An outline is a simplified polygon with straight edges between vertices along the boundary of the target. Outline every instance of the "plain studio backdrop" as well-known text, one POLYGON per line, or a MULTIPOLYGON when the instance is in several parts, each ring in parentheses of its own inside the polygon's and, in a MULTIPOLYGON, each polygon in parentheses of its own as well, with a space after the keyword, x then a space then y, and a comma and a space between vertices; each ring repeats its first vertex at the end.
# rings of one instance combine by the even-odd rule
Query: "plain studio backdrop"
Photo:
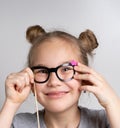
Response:
MULTIPOLYGON (((98 72, 103 75, 106 79, 111 85, 120 97, 120 36, 120 1, 118 0, 59 0, 0 0, 0 109, 5 99, 5 80, 8 74, 19 71, 26 67, 27 57, 28 52, 30 45, 26 40, 25 36, 25 32, 28 26, 39 24, 48 31, 57 30, 62 30, 68 32, 77 36, 83 31, 87 29, 91 29, 96 35, 99 43, 99 48, 95 51, 96 55, 95 54, 94 60, 91 60, 91 66, 98 72)), ((95 97, 91 93, 86 93, 82 95, 82 96, 79 104, 86 106, 90 108, 101 108, 95 97)), ((31 92, 31 94, 28 99, 23 104, 20 108, 18 112, 35 112, 35 106, 34 97, 31 92)))

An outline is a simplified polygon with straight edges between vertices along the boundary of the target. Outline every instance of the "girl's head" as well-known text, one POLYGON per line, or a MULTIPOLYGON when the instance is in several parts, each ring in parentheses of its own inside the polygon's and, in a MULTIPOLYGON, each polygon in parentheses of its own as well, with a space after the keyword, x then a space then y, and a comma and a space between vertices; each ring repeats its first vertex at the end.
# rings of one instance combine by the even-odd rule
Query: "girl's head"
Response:
MULTIPOLYGON (((63 44, 63 48, 66 45, 72 48, 72 51, 70 52, 74 52, 78 58, 78 60, 86 65, 88 65, 88 58, 87 54, 92 55, 92 51, 96 48, 97 48, 98 44, 97 40, 94 34, 91 30, 86 30, 86 31, 81 33, 77 39, 75 36, 74 36, 65 32, 59 31, 46 32, 41 26, 37 25, 33 26, 31 26, 27 29, 26 33, 26 37, 28 41, 32 44, 32 46, 29 53, 28 60, 28 64, 30 67, 33 66, 35 60, 36 52, 39 46, 46 42, 49 42, 49 45, 52 45, 54 41, 55 42, 58 42, 62 44, 61 42, 65 42, 63 44)), ((59 43, 58 45, 60 45, 59 43)), ((47 52, 49 52, 48 50, 47 52)))
POLYGON ((77 38, 65 32, 59 31, 47 32, 41 27, 37 25, 36 26, 32 26, 28 28, 26 33, 26 37, 28 40, 32 45, 32 46, 29 53, 28 59, 28 63, 29 67, 33 67, 33 66, 38 68, 38 70, 34 70, 35 78, 36 89, 37 91, 38 102, 44 106, 46 110, 57 112, 63 111, 66 110, 72 106, 77 105, 80 94, 79 87, 80 87, 82 83, 78 80, 72 79, 68 82, 63 81, 58 78, 68 79, 67 80, 72 77, 71 73, 74 71, 71 66, 67 65, 66 67, 66 63, 67 64, 73 60, 78 61, 85 64, 86 65, 88 65, 88 60, 87 55, 89 54, 91 55, 93 50, 98 46, 98 44, 95 36, 92 31, 88 30, 80 34, 79 38, 77 38), (44 83, 36 83, 39 82, 41 81, 44 83), (61 69, 61 65, 63 66, 61 69))

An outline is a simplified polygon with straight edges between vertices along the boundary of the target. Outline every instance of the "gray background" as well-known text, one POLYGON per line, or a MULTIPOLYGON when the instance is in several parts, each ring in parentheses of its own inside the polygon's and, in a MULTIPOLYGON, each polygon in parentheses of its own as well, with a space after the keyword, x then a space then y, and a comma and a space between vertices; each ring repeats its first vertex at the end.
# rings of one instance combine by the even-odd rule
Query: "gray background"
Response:
MULTIPOLYGON (((91 66, 98 72, 102 74, 115 90, 118 95, 120 96, 120 54, 120 1, 118 0, 59 0, 4 0, 0 0, 0 108, 1 108, 5 98, 5 92, 4 86, 5 80, 8 74, 12 72, 17 72, 21 70, 26 66, 27 54, 30 46, 27 42, 25 38, 25 32, 27 27, 31 25, 39 24, 48 31, 57 29, 65 31, 78 36, 80 32, 84 31, 85 29, 89 29, 93 30, 97 37, 99 42, 99 47, 96 51, 96 55, 94 59, 91 63, 91 66)), ((86 93, 82 95, 80 104, 92 108, 101 108, 97 101, 95 97, 91 94, 86 93)), ((31 112, 35 111, 35 107, 34 98, 31 94, 27 100, 20 108, 18 112, 30 111, 31 112)))

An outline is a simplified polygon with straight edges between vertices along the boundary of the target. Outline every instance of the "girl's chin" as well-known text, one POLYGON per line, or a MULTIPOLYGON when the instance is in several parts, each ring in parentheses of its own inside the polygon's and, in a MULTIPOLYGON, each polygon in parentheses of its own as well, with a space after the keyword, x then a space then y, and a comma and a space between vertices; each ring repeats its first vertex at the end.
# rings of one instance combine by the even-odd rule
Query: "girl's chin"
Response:
POLYGON ((45 110, 52 113, 63 113, 68 111, 72 108, 77 108, 78 104, 78 102, 77 100, 75 104, 75 102, 70 104, 71 103, 66 104, 66 102, 54 103, 44 106, 45 110))
POLYGON ((52 113, 62 113, 66 111, 68 109, 64 108, 60 108, 58 105, 58 107, 46 108, 45 107, 45 111, 52 113))

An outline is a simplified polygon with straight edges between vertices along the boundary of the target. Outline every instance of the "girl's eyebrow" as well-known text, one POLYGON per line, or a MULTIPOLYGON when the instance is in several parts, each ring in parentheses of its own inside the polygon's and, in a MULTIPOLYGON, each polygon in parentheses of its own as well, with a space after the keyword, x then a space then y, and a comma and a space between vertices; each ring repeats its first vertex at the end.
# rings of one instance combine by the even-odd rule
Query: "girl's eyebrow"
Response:
POLYGON ((60 65, 67 63, 74 63, 75 62, 76 64, 76 61, 72 59, 70 60, 68 60, 61 63, 60 65))
POLYGON ((38 64, 31 67, 48 67, 42 64, 38 64))
MULTIPOLYGON (((32 67, 38 67, 39 66, 49 68, 47 65, 42 64, 38 64, 32 67)), ((58 65, 58 66, 68 63, 72 62, 70 61, 65 61, 61 63, 58 65)))

